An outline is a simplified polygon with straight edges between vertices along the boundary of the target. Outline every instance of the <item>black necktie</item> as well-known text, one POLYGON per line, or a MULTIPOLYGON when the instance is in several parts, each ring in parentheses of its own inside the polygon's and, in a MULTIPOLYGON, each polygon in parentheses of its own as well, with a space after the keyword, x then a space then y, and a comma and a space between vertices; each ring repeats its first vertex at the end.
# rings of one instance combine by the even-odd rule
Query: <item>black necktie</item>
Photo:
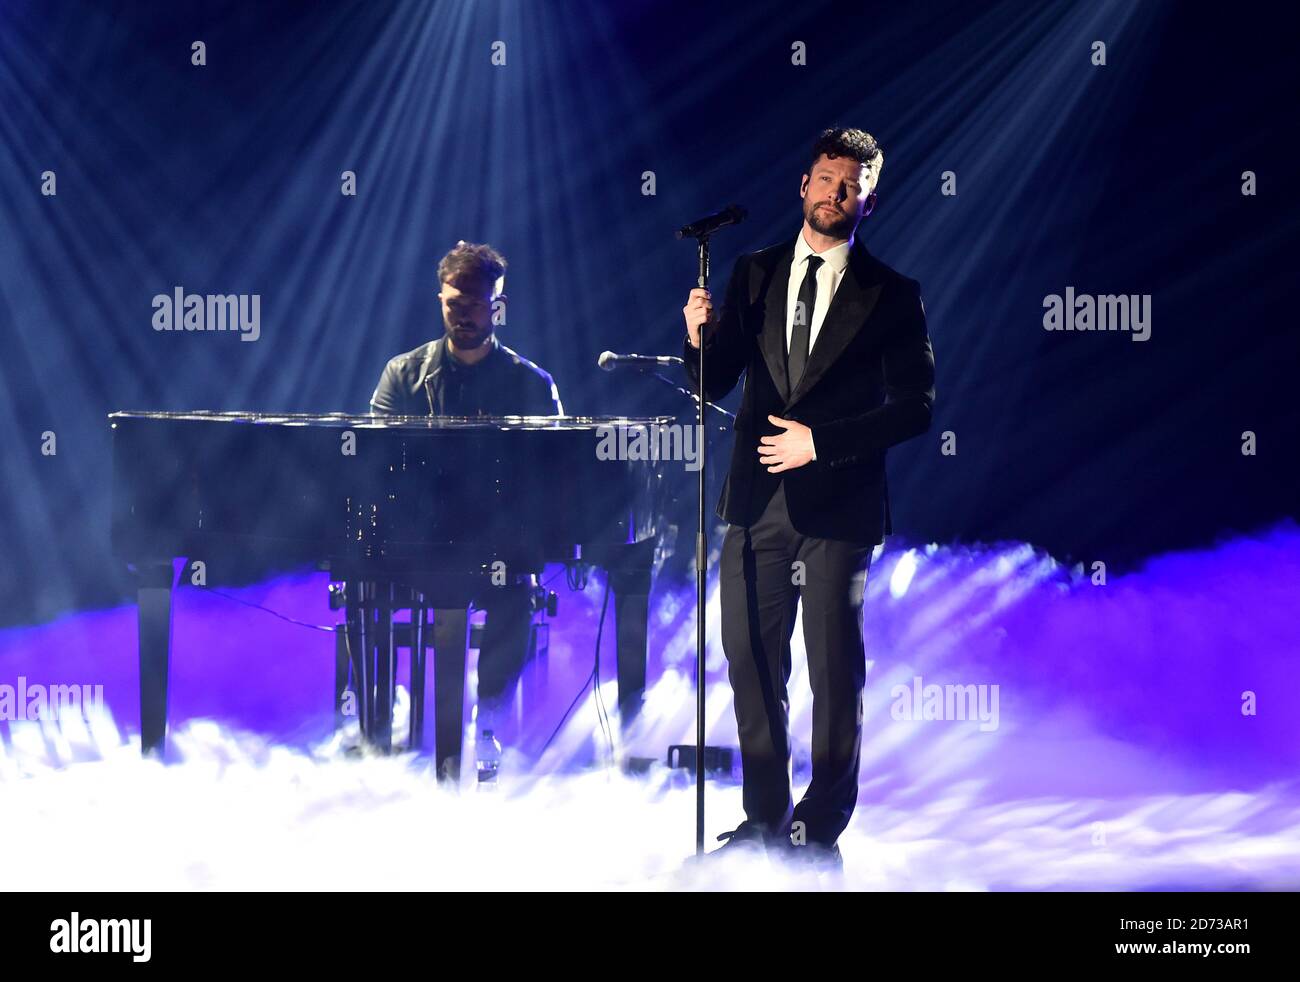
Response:
POLYGON ((803 374, 808 358, 810 346, 810 331, 816 299, 816 274, 823 260, 816 256, 809 256, 807 260, 807 271, 800 287, 794 313, 793 325, 787 361, 790 391, 794 390, 803 374))

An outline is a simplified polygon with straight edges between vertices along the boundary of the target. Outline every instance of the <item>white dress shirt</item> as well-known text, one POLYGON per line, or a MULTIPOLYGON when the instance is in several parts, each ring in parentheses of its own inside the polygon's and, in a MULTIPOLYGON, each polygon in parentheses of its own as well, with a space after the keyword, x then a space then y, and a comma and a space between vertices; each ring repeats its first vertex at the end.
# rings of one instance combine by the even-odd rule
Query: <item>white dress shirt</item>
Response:
MULTIPOLYGON (((789 351, 793 333, 795 312, 800 288, 807 272, 807 261, 810 256, 818 255, 823 261, 816 273, 816 295, 809 325, 809 358, 815 345, 827 312, 847 266, 852 242, 852 238, 821 253, 815 253, 801 232, 797 239, 788 282, 786 321, 786 351, 789 351)), ((812 449, 813 459, 816 459, 815 443, 812 449)))
POLYGON ((823 261, 816 274, 816 295, 814 309, 811 313, 809 340, 809 357, 813 350, 832 299, 841 281, 848 262, 852 239, 835 246, 821 253, 815 253, 801 232, 797 239, 788 283, 786 321, 786 351, 788 352, 792 338, 795 313, 799 291, 807 271, 807 261, 810 256, 818 255, 823 261))

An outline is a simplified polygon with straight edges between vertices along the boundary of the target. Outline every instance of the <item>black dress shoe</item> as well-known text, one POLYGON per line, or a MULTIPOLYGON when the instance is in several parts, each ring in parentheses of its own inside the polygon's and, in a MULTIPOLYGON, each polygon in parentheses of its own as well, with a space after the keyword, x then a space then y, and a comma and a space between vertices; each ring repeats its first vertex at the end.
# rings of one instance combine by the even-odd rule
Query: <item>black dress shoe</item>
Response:
POLYGON ((759 824, 745 820, 736 829, 718 834, 717 839, 725 844, 706 856, 737 855, 744 853, 752 853, 756 855, 765 855, 768 850, 780 848, 783 840, 788 843, 788 838, 773 834, 759 824))

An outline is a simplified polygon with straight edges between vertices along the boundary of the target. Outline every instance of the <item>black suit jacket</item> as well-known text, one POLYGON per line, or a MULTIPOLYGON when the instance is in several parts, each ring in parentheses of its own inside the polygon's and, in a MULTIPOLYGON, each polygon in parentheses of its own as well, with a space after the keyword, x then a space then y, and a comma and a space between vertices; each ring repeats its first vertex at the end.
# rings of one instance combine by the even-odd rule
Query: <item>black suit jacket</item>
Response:
MULTIPOLYGON (((738 259, 729 281, 717 325, 705 345, 705 395, 712 401, 727 395, 744 373, 744 392, 735 424, 735 445, 717 513, 729 523, 748 527, 757 521, 782 478, 792 524, 803 535, 876 545, 890 532, 885 467, 886 449, 929 429, 934 398, 934 361, 918 284, 877 260, 857 239, 796 390, 790 392, 786 375, 785 326, 788 289, 795 239, 738 259), (759 438, 781 431, 767 420, 768 415, 799 421, 812 429, 816 459, 800 468, 773 475, 758 459, 759 438)), ((700 353, 687 342, 683 345, 688 375, 698 385, 700 353)))

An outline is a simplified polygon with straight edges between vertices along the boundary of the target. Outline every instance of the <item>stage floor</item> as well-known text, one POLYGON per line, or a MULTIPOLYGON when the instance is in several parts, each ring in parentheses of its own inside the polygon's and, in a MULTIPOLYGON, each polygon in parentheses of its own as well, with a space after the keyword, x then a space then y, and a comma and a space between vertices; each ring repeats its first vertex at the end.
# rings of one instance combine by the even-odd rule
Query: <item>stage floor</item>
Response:
MULTIPOLYGON (((656 590, 651 617, 651 683, 641 718, 623 735, 603 725, 587 696, 542 751, 591 669, 602 592, 595 581, 582 593, 563 593, 548 659, 530 666, 521 684, 521 713, 502 729, 507 749, 498 791, 476 790, 469 747, 460 791, 437 785, 427 756, 351 759, 331 741, 332 636, 192 587, 177 591, 170 763, 139 760, 132 607, 80 613, 47 625, 0 632, 0 684, 101 684, 105 704, 82 719, 0 721, 0 832, 10 844, 5 883, 13 890, 276 889, 842 889, 905 890, 1300 889, 1300 694, 1294 660, 1300 637, 1291 602, 1300 592, 1300 531, 1285 528, 1199 552, 1166 556, 1102 586, 1025 545, 891 549, 873 565, 865 617, 869 659, 859 805, 842 842, 846 873, 822 878, 754 860, 694 866, 694 793, 688 774, 657 763, 633 777, 608 762, 636 757, 662 762, 669 744, 693 742, 691 585, 656 590), (959 690, 972 696, 963 715, 926 694, 959 690)), ((322 576, 303 573, 232 592, 310 625, 330 622, 322 576)), ((735 746, 735 726, 717 632, 714 594, 708 695, 710 744, 735 746)), ((791 703, 796 795, 806 784, 811 702, 797 633, 791 703)), ((708 840, 742 820, 739 785, 727 779, 709 784, 708 840)), ((612 625, 605 625, 602 680, 612 678, 612 625)), ((617 704, 612 680, 601 691, 611 716, 617 704)))
MULTIPOLYGON (((92 760, 88 745, 65 747, 84 759, 58 767, 23 751, 25 736, 8 748, 1 827, 11 845, 4 881, 10 890, 855 890, 1118 890, 1295 889, 1300 886, 1300 786, 1291 782, 1242 791, 1090 797, 1047 794, 992 801, 976 781, 885 791, 864 782, 860 807, 841 842, 846 864, 842 877, 809 873, 751 857, 693 865, 694 795, 682 773, 660 768, 636 778, 602 770, 532 777, 513 774, 510 754, 497 792, 439 788, 427 763, 411 758, 361 760, 321 759, 208 723, 191 723, 173 736, 182 762, 164 766, 140 760, 133 745, 113 742, 110 723, 99 723, 105 754, 92 760)), ((709 838, 741 819, 739 787, 731 782, 709 790, 709 838)))

